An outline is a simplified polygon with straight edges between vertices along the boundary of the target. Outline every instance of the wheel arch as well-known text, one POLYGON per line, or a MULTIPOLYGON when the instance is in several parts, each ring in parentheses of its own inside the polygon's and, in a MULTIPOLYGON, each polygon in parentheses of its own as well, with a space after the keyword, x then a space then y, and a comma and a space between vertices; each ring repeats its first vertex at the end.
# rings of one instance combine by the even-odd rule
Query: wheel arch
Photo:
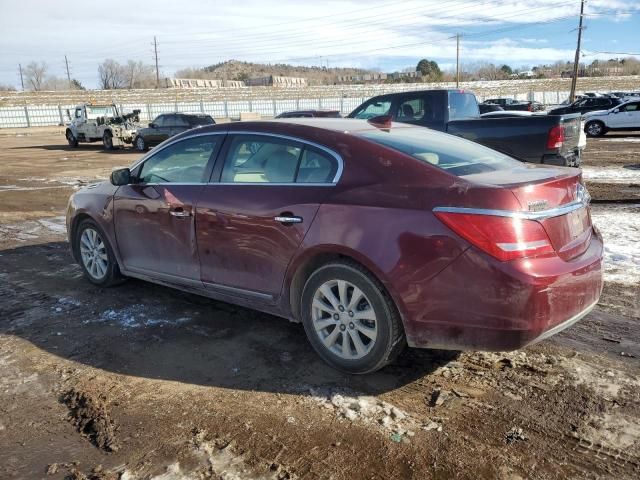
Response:
POLYGON ((303 290, 308 279, 314 271, 323 265, 332 261, 344 261, 356 263, 366 271, 380 283, 383 289, 382 294, 390 298, 400 315, 404 328, 404 305, 397 294, 386 280, 384 273, 379 269, 367 258, 358 252, 347 248, 333 246, 319 246, 294 260, 290 266, 284 291, 285 300, 284 305, 289 311, 291 318, 298 322, 301 321, 300 309, 303 290))

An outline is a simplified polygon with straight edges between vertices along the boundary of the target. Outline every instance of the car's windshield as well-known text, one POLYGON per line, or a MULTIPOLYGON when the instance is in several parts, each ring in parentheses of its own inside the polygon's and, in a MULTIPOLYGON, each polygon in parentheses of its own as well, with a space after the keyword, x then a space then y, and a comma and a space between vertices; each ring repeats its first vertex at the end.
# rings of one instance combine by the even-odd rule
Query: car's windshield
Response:
POLYGON ((435 166, 457 176, 462 176, 491 171, 510 169, 520 166, 520 162, 503 154, 469 141, 448 135, 419 128, 393 128, 386 130, 369 130, 358 133, 369 140, 409 155, 417 159, 435 166))

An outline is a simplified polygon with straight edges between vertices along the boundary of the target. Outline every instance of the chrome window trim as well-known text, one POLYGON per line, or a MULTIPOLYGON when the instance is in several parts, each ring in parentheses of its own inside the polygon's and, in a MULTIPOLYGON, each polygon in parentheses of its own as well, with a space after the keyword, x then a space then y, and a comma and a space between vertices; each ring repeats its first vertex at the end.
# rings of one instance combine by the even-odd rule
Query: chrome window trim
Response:
MULTIPOLYGON (((335 175, 331 182, 315 183, 292 182, 288 183, 250 182, 203 182, 193 183, 195 185, 210 185, 214 184, 227 185, 265 185, 281 186, 285 185, 290 186, 335 186, 341 178, 344 168, 344 162, 342 158, 339 154, 327 147, 314 142, 287 135, 263 132, 236 130, 201 133, 187 136, 171 141, 164 145, 161 144, 151 150, 129 168, 132 171, 154 155, 175 143, 197 137, 214 135, 241 134, 274 137, 293 141, 315 147, 331 155, 337 162, 338 167, 335 175)), ((144 184, 147 185, 161 185, 165 184, 178 185, 178 183, 165 182, 165 183, 144 184)), ((191 183, 186 183, 182 185, 190 185, 191 183)))
POLYGON ((458 213, 474 214, 483 215, 505 217, 530 220, 542 220, 564 215, 584 207, 588 207, 588 202, 574 201, 567 204, 549 209, 535 212, 527 211, 514 211, 494 209, 485 209, 458 207, 434 207, 433 212, 458 213))

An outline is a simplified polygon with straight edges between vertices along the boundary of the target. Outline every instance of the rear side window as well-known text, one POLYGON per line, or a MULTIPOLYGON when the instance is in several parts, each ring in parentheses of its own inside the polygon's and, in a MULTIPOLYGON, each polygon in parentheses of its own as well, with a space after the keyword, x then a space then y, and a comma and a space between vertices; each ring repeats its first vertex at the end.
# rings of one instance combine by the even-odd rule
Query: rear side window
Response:
POLYGON ((337 167, 337 163, 335 159, 326 153, 318 149, 311 147, 305 147, 302 157, 296 180, 297 183, 330 183, 336 175, 337 167))
POLYGON ((327 153, 317 148, 293 141, 276 137, 270 137, 259 135, 236 135, 231 144, 222 170, 221 183, 332 183, 338 168, 337 160, 327 153))
POLYGON ((479 115, 479 110, 475 96, 469 93, 449 92, 449 120, 453 120, 473 118, 477 118, 479 115))
POLYGON ((193 117, 189 117, 189 120, 192 126, 196 126, 209 125, 215 124, 214 120, 209 116, 195 116, 193 117))
POLYGON ((457 176, 463 176, 486 172, 510 169, 522 166, 520 162, 505 155, 470 141, 422 128, 393 128, 389 130, 371 130, 360 132, 361 136, 371 141, 409 155, 419 160, 439 168, 457 176))
POLYGON ((186 127, 188 128, 190 126, 188 121, 184 116, 180 115, 173 115, 172 118, 172 126, 177 127, 186 127))
POLYGON ((233 140, 226 158, 222 173, 221 182, 226 183, 294 183, 302 150, 302 145, 277 138, 253 135, 237 135, 233 140))

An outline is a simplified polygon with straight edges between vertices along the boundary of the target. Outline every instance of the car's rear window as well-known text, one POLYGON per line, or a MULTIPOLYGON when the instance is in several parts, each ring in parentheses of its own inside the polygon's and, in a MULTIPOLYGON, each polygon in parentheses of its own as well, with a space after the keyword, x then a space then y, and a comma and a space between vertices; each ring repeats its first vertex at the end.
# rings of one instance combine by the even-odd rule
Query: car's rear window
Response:
POLYGON ((457 176, 463 176, 492 171, 511 169, 521 165, 518 161, 501 153, 467 140, 422 128, 405 128, 401 127, 384 130, 366 130, 359 133, 362 137, 379 144, 404 153, 424 162, 435 166, 457 176))

